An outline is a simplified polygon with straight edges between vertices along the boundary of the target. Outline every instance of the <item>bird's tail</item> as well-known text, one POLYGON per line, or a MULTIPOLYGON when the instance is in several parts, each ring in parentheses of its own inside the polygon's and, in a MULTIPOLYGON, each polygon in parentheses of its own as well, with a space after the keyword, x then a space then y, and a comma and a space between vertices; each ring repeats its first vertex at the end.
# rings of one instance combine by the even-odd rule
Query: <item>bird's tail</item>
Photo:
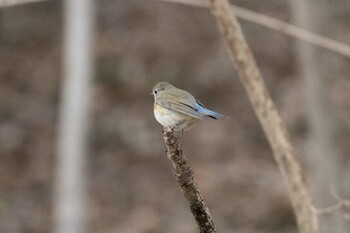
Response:
POLYGON ((225 116, 217 112, 210 110, 206 108, 203 107, 199 109, 199 113, 200 112, 211 118, 215 119, 224 118, 225 116))

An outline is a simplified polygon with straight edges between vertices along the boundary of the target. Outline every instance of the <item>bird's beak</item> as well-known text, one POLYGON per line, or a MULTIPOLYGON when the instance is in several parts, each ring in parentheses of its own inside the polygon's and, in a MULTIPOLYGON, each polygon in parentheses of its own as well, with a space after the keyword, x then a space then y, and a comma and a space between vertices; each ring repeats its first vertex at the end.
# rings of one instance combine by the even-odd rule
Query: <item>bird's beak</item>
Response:
POLYGON ((153 92, 150 92, 152 93, 150 93, 148 94, 153 95, 153 92))

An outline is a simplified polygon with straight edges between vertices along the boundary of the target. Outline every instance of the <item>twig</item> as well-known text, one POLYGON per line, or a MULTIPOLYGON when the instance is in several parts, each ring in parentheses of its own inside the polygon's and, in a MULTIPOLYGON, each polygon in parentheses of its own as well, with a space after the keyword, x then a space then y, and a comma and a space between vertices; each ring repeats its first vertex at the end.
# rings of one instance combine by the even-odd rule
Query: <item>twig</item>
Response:
MULTIPOLYGON (((240 7, 235 5, 231 5, 232 8, 236 16, 247 21, 278 31, 293 37, 323 48, 329 50, 347 57, 350 57, 350 46, 347 44, 316 34, 304 29, 278 19, 262 14, 240 7)), ((177 3, 201 7, 208 7, 208 0, 157 0, 160 1, 177 3)))
POLYGON ((337 211, 342 207, 342 203, 339 202, 339 203, 323 208, 319 208, 313 207, 312 209, 314 213, 318 214, 322 214, 331 213, 337 211))
POLYGON ((241 80, 246 90, 255 111, 271 146, 280 171, 284 180, 288 187, 290 196, 296 217, 299 229, 301 233, 318 233, 319 229, 317 216, 312 210, 313 205, 311 197, 307 188, 303 172, 295 153, 285 126, 281 119, 266 87, 259 69, 243 35, 241 29, 228 1, 226 0, 210 0, 210 9, 216 19, 227 46, 231 58, 238 71, 241 80))
POLYGON ((335 199, 345 207, 350 208, 350 201, 349 199, 345 199, 339 196, 335 190, 335 188, 333 187, 331 187, 331 192, 335 199))
MULTIPOLYGON (((295 38, 305 41, 309 43, 329 50, 347 57, 350 57, 350 46, 344 43, 336 41, 332 39, 316 34, 304 29, 275 18, 262 14, 240 7, 235 5, 231 5, 237 17, 241 18, 249 22, 269 28, 283 33, 295 38)), ((208 0, 157 0, 160 1, 177 3, 201 7, 208 7, 208 0)), ((0 7, 8 7, 17 5, 22 4, 38 2, 46 1, 48 0, 0 0, 0 7)))
POLYGON ((343 204, 342 203, 338 203, 331 206, 323 208, 313 208, 312 211, 316 214, 334 214, 346 220, 350 220, 350 214, 345 212, 341 211, 341 209, 343 206, 343 204))
POLYGON ((47 0, 0 0, 0 7, 7 7, 23 4, 31 3, 45 1, 47 0))
POLYGON ((163 135, 166 147, 166 152, 168 157, 171 161, 173 167, 174 175, 184 194, 190 207, 192 213, 199 227, 201 233, 216 233, 217 231, 214 225, 214 223, 208 209, 205 204, 202 196, 200 192, 194 179, 193 173, 185 157, 182 153, 177 136, 171 129, 164 128, 163 135))
POLYGON ((335 190, 334 187, 331 187, 331 192, 334 197, 337 201, 337 203, 333 205, 323 208, 317 208, 313 207, 313 212, 317 214, 335 214, 346 220, 350 220, 350 214, 342 211, 340 210, 344 207, 345 208, 350 208, 350 200, 346 199, 343 198, 338 195, 335 190))

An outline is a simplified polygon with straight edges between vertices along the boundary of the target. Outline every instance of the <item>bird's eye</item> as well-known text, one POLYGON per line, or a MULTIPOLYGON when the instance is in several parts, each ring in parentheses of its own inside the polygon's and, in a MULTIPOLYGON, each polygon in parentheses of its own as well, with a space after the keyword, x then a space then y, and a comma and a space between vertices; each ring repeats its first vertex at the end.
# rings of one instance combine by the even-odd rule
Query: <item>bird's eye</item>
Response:
POLYGON ((158 93, 158 90, 154 90, 153 93, 156 94, 158 93))

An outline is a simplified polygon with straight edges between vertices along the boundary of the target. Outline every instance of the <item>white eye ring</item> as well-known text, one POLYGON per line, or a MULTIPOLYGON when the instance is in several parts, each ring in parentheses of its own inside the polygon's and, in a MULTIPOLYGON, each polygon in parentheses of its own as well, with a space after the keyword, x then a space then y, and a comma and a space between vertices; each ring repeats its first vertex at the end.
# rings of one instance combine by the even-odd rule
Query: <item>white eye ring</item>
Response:
POLYGON ((158 90, 154 90, 153 93, 156 94, 158 93, 158 90))

